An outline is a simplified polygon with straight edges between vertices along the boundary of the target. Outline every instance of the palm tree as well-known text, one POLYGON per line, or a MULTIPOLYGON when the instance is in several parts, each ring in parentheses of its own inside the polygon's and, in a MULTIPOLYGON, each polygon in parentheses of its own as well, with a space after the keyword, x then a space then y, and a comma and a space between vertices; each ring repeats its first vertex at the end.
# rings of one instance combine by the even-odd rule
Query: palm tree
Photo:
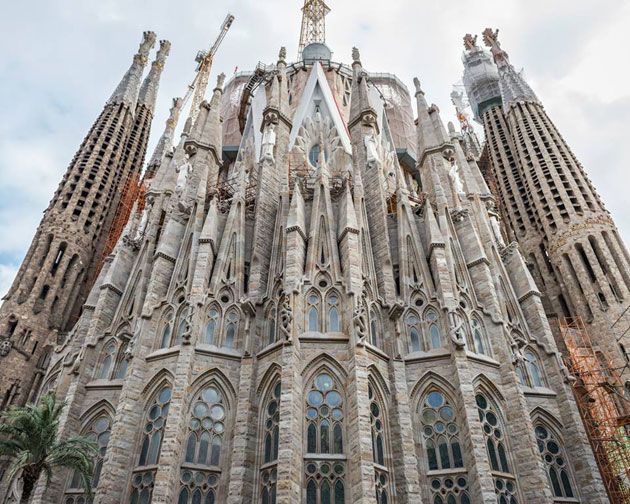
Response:
POLYGON ((58 440, 58 432, 60 417, 64 404, 56 402, 54 395, 45 395, 38 404, 31 404, 21 407, 14 407, 3 413, 0 419, 0 457, 7 456, 11 461, 8 477, 10 482, 19 472, 23 486, 21 503, 28 503, 35 486, 43 472, 48 486, 55 469, 63 467, 73 470, 78 474, 87 494, 91 497, 91 481, 94 464, 93 460, 97 453, 96 443, 84 436, 75 436, 62 441, 58 440))

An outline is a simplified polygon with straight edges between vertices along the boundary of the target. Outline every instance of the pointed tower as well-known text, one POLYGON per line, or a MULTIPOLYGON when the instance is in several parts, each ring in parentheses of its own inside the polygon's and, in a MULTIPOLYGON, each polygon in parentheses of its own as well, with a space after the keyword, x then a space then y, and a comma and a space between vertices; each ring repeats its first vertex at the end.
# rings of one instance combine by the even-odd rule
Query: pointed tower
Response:
MULTIPOLYGON (((153 107, 154 97, 143 87, 142 104, 136 107, 143 70, 156 38, 154 32, 146 32, 131 66, 108 101, 75 155, 47 209, 20 270, 0 309, 0 410, 12 404, 23 404, 38 386, 52 347, 63 340, 63 335, 75 322, 95 276, 95 263, 102 255, 105 236, 116 206, 118 194, 137 157, 127 155, 146 148, 146 137, 151 114, 147 114, 144 121, 146 132, 142 132, 132 148, 129 140, 134 128, 134 110, 153 107)), ((168 47, 163 44, 158 56, 160 71, 168 47)), ((152 80, 158 78, 154 69, 152 80)))
MULTIPOLYGON (((628 254, 615 225, 583 168, 547 114, 541 102, 521 74, 515 70, 498 39, 498 30, 485 29, 482 39, 490 49, 490 54, 476 45, 476 37, 465 36, 464 81, 476 118, 483 122, 492 169, 491 187, 495 184, 503 211, 537 284, 543 290, 546 313, 553 321, 565 317, 580 317, 594 334, 598 334, 598 348, 622 370, 628 359, 626 349, 630 348, 629 321, 622 316, 630 298, 630 280, 628 254)), ((560 332, 556 331, 560 346, 564 346, 560 332)))

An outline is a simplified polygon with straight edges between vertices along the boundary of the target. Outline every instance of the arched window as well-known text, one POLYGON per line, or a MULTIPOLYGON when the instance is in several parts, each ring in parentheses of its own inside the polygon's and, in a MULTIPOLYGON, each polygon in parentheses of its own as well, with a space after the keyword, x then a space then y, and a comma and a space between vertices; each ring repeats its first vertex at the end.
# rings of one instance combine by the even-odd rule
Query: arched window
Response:
POLYGON ((327 303, 328 317, 328 332, 337 332, 341 331, 340 317, 339 310, 339 298, 338 294, 334 290, 328 294, 326 299, 327 303))
POLYGON ((544 385, 542 374, 541 370, 539 365, 537 356, 531 351, 525 351, 525 357, 527 372, 531 386, 536 387, 543 387, 544 385))
POLYGON ((425 451, 428 468, 427 476, 429 480, 434 504, 471 504, 467 489, 467 473, 464 467, 461 447, 459 439, 459 427, 454 407, 444 393, 436 389, 431 389, 423 396, 419 406, 419 414, 421 422, 421 434, 425 451))
POLYGON ((189 320, 189 316, 191 308, 189 307, 183 307, 178 314, 176 324, 175 323, 176 329, 175 333, 171 339, 170 346, 176 346, 182 344, 183 337, 186 333, 188 329, 189 320))
POLYGON ((475 317, 473 317, 471 322, 472 332, 473 350, 475 353, 488 355, 487 346, 485 342, 485 332, 481 322, 475 317))
POLYGON ((263 431, 263 445, 262 462, 260 474, 260 488, 262 504, 276 504, 277 465, 279 441, 279 408, 281 389, 281 385, 278 381, 270 391, 266 400, 262 411, 263 419, 262 427, 263 431))
POLYGON ((370 311, 370 343, 375 346, 379 346, 379 319, 376 311, 373 307, 370 311))
POLYGON ((208 320, 205 331, 204 336, 204 343, 211 345, 216 344, 215 339, 218 331, 219 319, 219 314, 218 310, 213 306, 208 313, 208 320))
POLYGON ((320 331, 320 306, 320 298, 318 294, 313 291, 308 294, 307 299, 307 324, 308 331, 320 331))
POLYGON ((114 365, 116 359, 116 355, 118 346, 115 340, 111 338, 105 345, 103 350, 103 354, 98 370, 96 378, 99 379, 110 379, 111 372, 114 365))
POLYGON ((551 430, 540 424, 535 427, 535 432, 539 451, 546 467, 548 476, 550 482, 554 497, 573 498, 574 494, 567 458, 562 445, 554 435, 551 430))
POLYGON ((122 379, 125 377, 129 362, 127 356, 125 355, 128 349, 129 344, 126 340, 121 345, 119 350, 115 368, 113 378, 116 379, 122 379))
POLYGON ((420 321, 418 317, 414 312, 410 312, 407 316, 405 320, 407 331, 409 343, 409 352, 417 352, 422 350, 421 343, 421 334, 420 321))
POLYGON ((239 317, 237 311, 231 310, 226 316, 225 324, 224 329, 224 337, 223 346, 229 348, 233 348, 236 342, 238 325, 239 317))
POLYGON ((143 434, 140 454, 137 465, 132 476, 132 483, 131 504, 147 504, 151 502, 152 492, 155 482, 155 466, 158 462, 161 449, 163 434, 168 415, 172 391, 170 385, 163 385, 155 395, 145 415, 143 425, 143 434))
POLYGON ((276 321, 277 317, 277 309, 275 303, 272 303, 267 315, 267 339, 266 343, 269 345, 275 343, 277 340, 277 325, 276 321))
POLYGON ((441 348, 443 344, 439 327, 439 318, 437 313, 432 307, 426 311, 424 316, 427 327, 429 347, 430 349, 441 348))
MULTIPOLYGON (((96 417, 82 433, 96 443, 98 451, 94 460, 94 467, 91 480, 91 488, 96 489, 99 482, 104 458, 106 453, 111 431, 111 420, 109 416, 103 413, 96 417)), ((75 471, 67 488, 66 495, 65 504, 78 504, 87 503, 84 486, 79 473, 75 471)))
POLYGON ((515 478, 511 475, 510 464, 508 460, 505 428, 497 407, 482 393, 476 394, 476 402, 479 416, 482 426, 486 441, 486 446, 488 458, 493 475, 499 504, 517 504, 516 495, 517 491, 515 478))
POLYGON ((178 504, 188 504, 215 503, 217 498, 217 487, 221 474, 220 462, 221 458, 222 443, 225 433, 225 424, 227 415, 225 402, 221 391, 215 386, 209 385, 200 391, 191 405, 184 459, 180 474, 180 488, 178 500, 178 504))
POLYGON ((385 429, 385 415, 380 398, 377 397, 371 384, 368 385, 368 395, 370 402, 370 412, 373 458, 374 462, 376 497, 377 504, 387 504, 389 501, 389 472, 386 463, 387 463, 385 429))
POLYGON ((306 455, 305 462, 306 492, 306 504, 345 504, 344 474, 346 469, 344 453, 343 426, 344 417, 342 389, 328 372, 320 372, 313 379, 306 395, 306 455))
POLYGON ((170 346, 173 329, 173 311, 169 309, 165 313, 162 318, 161 339, 160 348, 167 348, 170 346))

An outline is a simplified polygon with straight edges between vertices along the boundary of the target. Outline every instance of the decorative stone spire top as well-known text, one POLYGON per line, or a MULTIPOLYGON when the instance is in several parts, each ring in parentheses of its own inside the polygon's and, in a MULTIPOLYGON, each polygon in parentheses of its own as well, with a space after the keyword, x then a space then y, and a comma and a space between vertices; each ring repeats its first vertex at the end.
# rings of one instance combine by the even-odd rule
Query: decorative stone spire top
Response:
POLYGON ((482 34, 485 45, 490 48, 492 54, 495 62, 499 68, 506 65, 509 65, 509 61, 508 54, 502 49, 498 39, 499 29, 493 30, 490 28, 486 28, 482 34))
POLYGON ((416 97, 419 93, 420 94, 424 95, 424 92, 421 87, 421 83, 419 79, 416 77, 415 76, 413 80, 416 91, 416 97))
POLYGON ((477 35, 467 34, 463 37, 464 45, 465 49, 469 51, 479 49, 476 43, 477 41, 477 35))
POLYGON ((180 114, 183 102, 182 98, 174 98, 170 109, 170 113, 166 123, 165 129, 157 144, 147 168, 147 172, 154 172, 157 167, 161 164, 164 157, 173 147, 173 138, 180 114))
POLYGON ((140 89, 138 100, 138 104, 143 104, 153 112, 154 111, 159 83, 166 59, 170 51, 171 43, 167 40, 161 40, 159 49, 156 54, 156 58, 152 64, 151 68, 140 89))
POLYGON ((155 33, 151 31, 147 31, 143 33, 143 39, 137 52, 134 56, 133 62, 108 102, 109 104, 118 103, 124 103, 130 107, 134 106, 138 97, 140 82, 144 68, 148 60, 148 56, 150 49, 154 46, 156 39, 155 33))
POLYGON ((358 48, 354 47, 352 49, 352 53, 353 65, 356 64, 362 65, 361 64, 360 57, 360 53, 358 48))
POLYGON ((225 73, 220 73, 217 77, 217 83, 215 87, 215 90, 219 90, 222 91, 223 89, 226 76, 225 73))
POLYGON ((282 46, 280 49, 278 57, 278 64, 282 63, 285 64, 286 62, 286 47, 282 46))

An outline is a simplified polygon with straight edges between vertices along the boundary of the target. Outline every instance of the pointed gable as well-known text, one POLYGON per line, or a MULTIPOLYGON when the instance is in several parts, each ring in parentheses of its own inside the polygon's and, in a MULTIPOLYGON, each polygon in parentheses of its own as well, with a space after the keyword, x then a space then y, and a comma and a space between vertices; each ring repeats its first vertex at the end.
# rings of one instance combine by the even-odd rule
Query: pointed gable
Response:
POLYGON ((288 147, 290 151, 294 146, 300 130, 306 118, 315 115, 317 105, 322 115, 330 118, 339 136, 344 151, 351 155, 352 152, 350 140, 347 129, 331 90, 326 79, 323 68, 319 62, 316 62, 312 68, 293 119, 293 126, 290 135, 288 147))

